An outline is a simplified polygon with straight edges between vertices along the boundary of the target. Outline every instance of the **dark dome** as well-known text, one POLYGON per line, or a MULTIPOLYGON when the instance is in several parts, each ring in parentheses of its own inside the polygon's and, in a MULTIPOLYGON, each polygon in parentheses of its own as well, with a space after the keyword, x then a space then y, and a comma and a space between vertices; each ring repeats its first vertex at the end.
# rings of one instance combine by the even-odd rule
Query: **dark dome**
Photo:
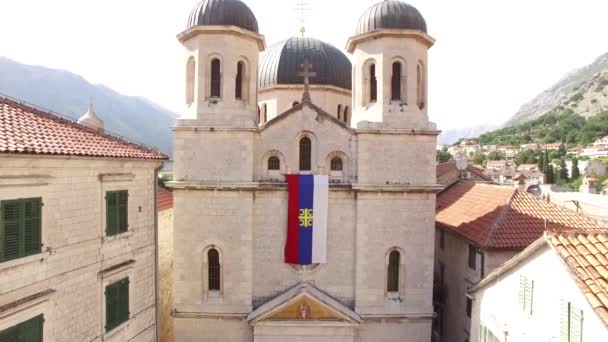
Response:
POLYGON ((352 89, 351 64, 345 54, 333 46, 317 39, 294 37, 276 44, 267 49, 260 58, 259 71, 259 86, 263 87, 281 84, 303 84, 303 77, 297 75, 302 71, 301 65, 306 57, 312 66, 312 70, 317 76, 310 78, 310 84, 317 85, 331 85, 350 90, 352 89))
POLYGON ((200 25, 233 25, 253 32, 258 33, 258 23, 256 18, 250 8, 244 3, 238 0, 202 0, 193 10, 190 15, 188 22, 188 28, 200 25))
POLYGON ((364 12, 359 20, 356 31, 356 35, 367 33, 379 29, 403 29, 418 30, 427 33, 427 27, 425 19, 415 7, 398 0, 385 0, 374 5, 364 12))

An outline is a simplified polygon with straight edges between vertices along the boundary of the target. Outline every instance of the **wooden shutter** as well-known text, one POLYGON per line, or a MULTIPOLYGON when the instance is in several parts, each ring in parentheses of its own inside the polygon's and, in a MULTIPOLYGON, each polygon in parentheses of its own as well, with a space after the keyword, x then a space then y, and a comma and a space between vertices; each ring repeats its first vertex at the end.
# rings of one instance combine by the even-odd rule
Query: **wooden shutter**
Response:
POLYGON ((115 192, 106 192, 106 235, 109 236, 116 235, 118 232, 118 194, 115 192))
POLYGON ((119 295, 117 286, 114 284, 107 286, 105 291, 106 303, 106 331, 109 331, 118 326, 119 322, 118 311, 118 307, 119 295))
POLYGON ((23 229, 24 239, 24 256, 39 254, 41 250, 41 222, 42 200, 38 198, 36 199, 25 200, 23 205, 24 215, 23 223, 24 225, 23 229))
POLYGON ((583 315, 582 311, 578 309, 570 304, 570 329, 569 338, 570 338, 569 342, 582 342, 582 327, 583 315))
POLYGON ((19 258, 20 254, 21 226, 21 206, 19 201, 3 201, 1 204, 1 221, 0 238, 1 242, 0 251, 0 262, 8 261, 19 258))
POLYGON ((128 191, 120 191, 117 193, 118 199, 118 233, 123 233, 128 231, 128 191))
POLYGON ((560 342, 569 342, 569 302, 566 301, 562 299, 561 301, 560 314, 560 342))
POLYGON ((0 341, 5 342, 18 342, 19 326, 15 326, 0 332, 0 341))
POLYGON ((19 342, 43 342, 43 326, 44 320, 42 315, 40 315, 19 325, 19 342))
POLYGON ((130 316, 129 307, 129 286, 130 282, 129 279, 125 279, 119 282, 118 289, 118 293, 119 313, 118 313, 120 324, 129 320, 129 314, 130 316))

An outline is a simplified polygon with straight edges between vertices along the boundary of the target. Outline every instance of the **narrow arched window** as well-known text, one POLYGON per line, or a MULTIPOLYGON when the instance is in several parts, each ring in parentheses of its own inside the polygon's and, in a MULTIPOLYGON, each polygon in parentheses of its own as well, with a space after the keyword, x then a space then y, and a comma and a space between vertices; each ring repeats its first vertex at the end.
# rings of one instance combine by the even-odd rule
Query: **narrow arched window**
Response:
POLYGON ((334 157, 331 161, 331 171, 343 171, 343 162, 341 158, 339 157, 334 157))
POLYGON ((273 156, 268 159, 268 170, 273 171, 279 171, 280 169, 280 161, 278 157, 274 156, 273 156))
POLYGON ((221 269, 219 252, 215 249, 210 249, 208 252, 208 269, 209 291, 219 291, 221 282, 220 281, 221 273, 221 269))
POLYGON ((343 119, 345 123, 348 123, 349 119, 349 108, 347 105, 344 109, 344 114, 343 119))
POLYGON ((217 97, 217 98, 221 97, 221 64, 220 60, 216 58, 212 60, 211 65, 211 91, 210 96, 213 97, 217 97))
POLYGON ((401 86, 402 70, 402 66, 400 62, 394 62, 392 66, 391 92, 391 100, 396 101, 400 101, 401 99, 401 86))
POLYGON ((187 62, 186 79, 186 104, 191 106, 194 101, 195 83, 195 72, 196 66, 194 57, 190 57, 187 62))
POLYGON ((264 104, 263 107, 263 122, 266 123, 268 119, 268 108, 267 104, 264 104))
POLYGON ((301 171, 311 171, 312 167, 311 168, 312 162, 311 163, 312 149, 312 144, 311 139, 307 137, 303 137, 300 141, 300 150, 299 154, 300 160, 299 165, 301 171))
POLYGON ((342 113, 342 106, 340 105, 338 105, 337 109, 337 113, 338 119, 341 119, 342 113))
POLYGON ((426 104, 426 81, 424 65, 420 61, 417 66, 417 104, 420 109, 424 109, 426 104))
POLYGON ((392 251, 389 255, 388 271, 387 282, 387 292, 399 292, 399 275, 400 257, 400 253, 397 251, 392 251))
POLYGON ((261 110, 260 106, 258 106, 257 111, 257 115, 258 123, 261 123, 261 110))
POLYGON ((299 104, 299 102, 295 101, 292 103, 292 108, 298 106, 299 104))
POLYGON ((237 72, 235 82, 235 95, 236 99, 241 100, 245 99, 244 98, 243 93, 244 83, 243 85, 244 75, 244 63, 242 62, 238 62, 237 65, 237 72))
POLYGON ((376 102, 377 100, 377 83, 376 72, 376 68, 375 64, 371 64, 370 67, 370 102, 376 102))

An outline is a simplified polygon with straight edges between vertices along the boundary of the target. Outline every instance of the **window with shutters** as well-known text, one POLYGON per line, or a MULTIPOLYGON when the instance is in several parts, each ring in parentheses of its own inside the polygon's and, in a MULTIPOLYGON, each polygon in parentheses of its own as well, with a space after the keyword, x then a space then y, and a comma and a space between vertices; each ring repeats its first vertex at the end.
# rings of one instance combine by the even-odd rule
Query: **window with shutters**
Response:
POLYGON ((518 296, 519 306, 523 312, 529 315, 532 315, 533 307, 533 301, 534 281, 530 279, 523 275, 520 275, 520 283, 518 296))
POLYGON ((43 342, 43 332, 44 318, 42 314, 29 320, 7 329, 0 332, 0 342, 43 342))
POLYGON ((280 169, 280 159, 278 158, 279 157, 273 156, 268 159, 268 170, 271 171, 279 171, 280 169))
POLYGON ((42 211, 42 198, 27 199, 9 200, 0 202, 0 262, 4 262, 38 254, 41 252, 41 233, 42 211))
POLYGON ((129 277, 108 285, 105 289, 106 317, 105 331, 108 332, 116 328, 129 320, 130 313, 129 310, 129 283, 130 285, 129 277))
POLYGON ((583 312, 570 302, 563 300, 561 302, 560 334, 560 342, 582 342, 583 330, 583 312))
POLYGON ((211 88, 210 97, 221 98, 221 64, 220 60, 216 58, 212 60, 211 65, 211 88))
POLYGON ((387 282, 387 292, 399 292, 399 277, 400 257, 400 253, 397 251, 392 251, 389 255, 388 271, 387 282))
POLYGON ((475 247, 473 245, 469 245, 468 262, 468 267, 473 270, 476 270, 477 256, 477 251, 475 247))
POLYGON ((106 193, 106 236, 112 236, 124 233, 128 231, 128 191, 124 190, 119 191, 111 191, 106 193))
POLYGON ((208 252, 208 269, 209 267, 208 274, 209 282, 208 286, 210 291, 220 291, 221 287, 221 268, 219 252, 215 249, 210 249, 208 252))
POLYGON ((312 154, 312 143, 311 139, 307 137, 303 137, 300 141, 299 158, 299 165, 300 171, 311 171, 312 167, 312 160, 311 162, 312 154))

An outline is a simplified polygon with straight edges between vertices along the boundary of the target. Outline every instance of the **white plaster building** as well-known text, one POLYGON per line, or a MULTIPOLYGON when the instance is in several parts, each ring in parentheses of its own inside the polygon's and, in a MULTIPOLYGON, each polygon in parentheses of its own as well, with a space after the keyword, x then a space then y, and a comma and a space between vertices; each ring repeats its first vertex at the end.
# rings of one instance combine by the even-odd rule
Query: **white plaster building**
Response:
POLYGON ((605 230, 593 233, 587 232, 548 232, 536 242, 491 273, 482 281, 471 289, 469 296, 473 299, 471 341, 496 342, 516 341, 527 342, 547 341, 584 342, 608 341, 608 291, 605 285, 608 280, 607 270, 608 237, 605 230))
POLYGON ((103 132, 103 123, 92 128, 6 98, 0 98, 0 341, 56 342, 109 341, 155 341, 157 327, 155 190, 157 170, 166 156, 103 132))
POLYGON ((259 342, 282 341, 370 341, 397 342, 407 337, 412 341, 428 342, 431 338, 435 193, 439 190, 435 175, 436 125, 428 121, 427 84, 427 51, 435 42, 426 32, 426 21, 415 8, 396 0, 381 1, 364 12, 354 36, 348 41, 347 50, 353 54, 353 66, 337 49, 312 38, 292 38, 266 50, 253 12, 241 1, 204 0, 192 12, 187 30, 177 36, 185 48, 184 68, 187 72, 186 109, 174 126, 175 150, 174 181, 169 183, 174 195, 174 236, 173 313, 176 341, 254 341, 259 342), (287 191, 284 174, 330 175, 327 264, 299 267, 283 263, 287 224, 287 191), (309 91, 303 83, 310 78, 309 91))

